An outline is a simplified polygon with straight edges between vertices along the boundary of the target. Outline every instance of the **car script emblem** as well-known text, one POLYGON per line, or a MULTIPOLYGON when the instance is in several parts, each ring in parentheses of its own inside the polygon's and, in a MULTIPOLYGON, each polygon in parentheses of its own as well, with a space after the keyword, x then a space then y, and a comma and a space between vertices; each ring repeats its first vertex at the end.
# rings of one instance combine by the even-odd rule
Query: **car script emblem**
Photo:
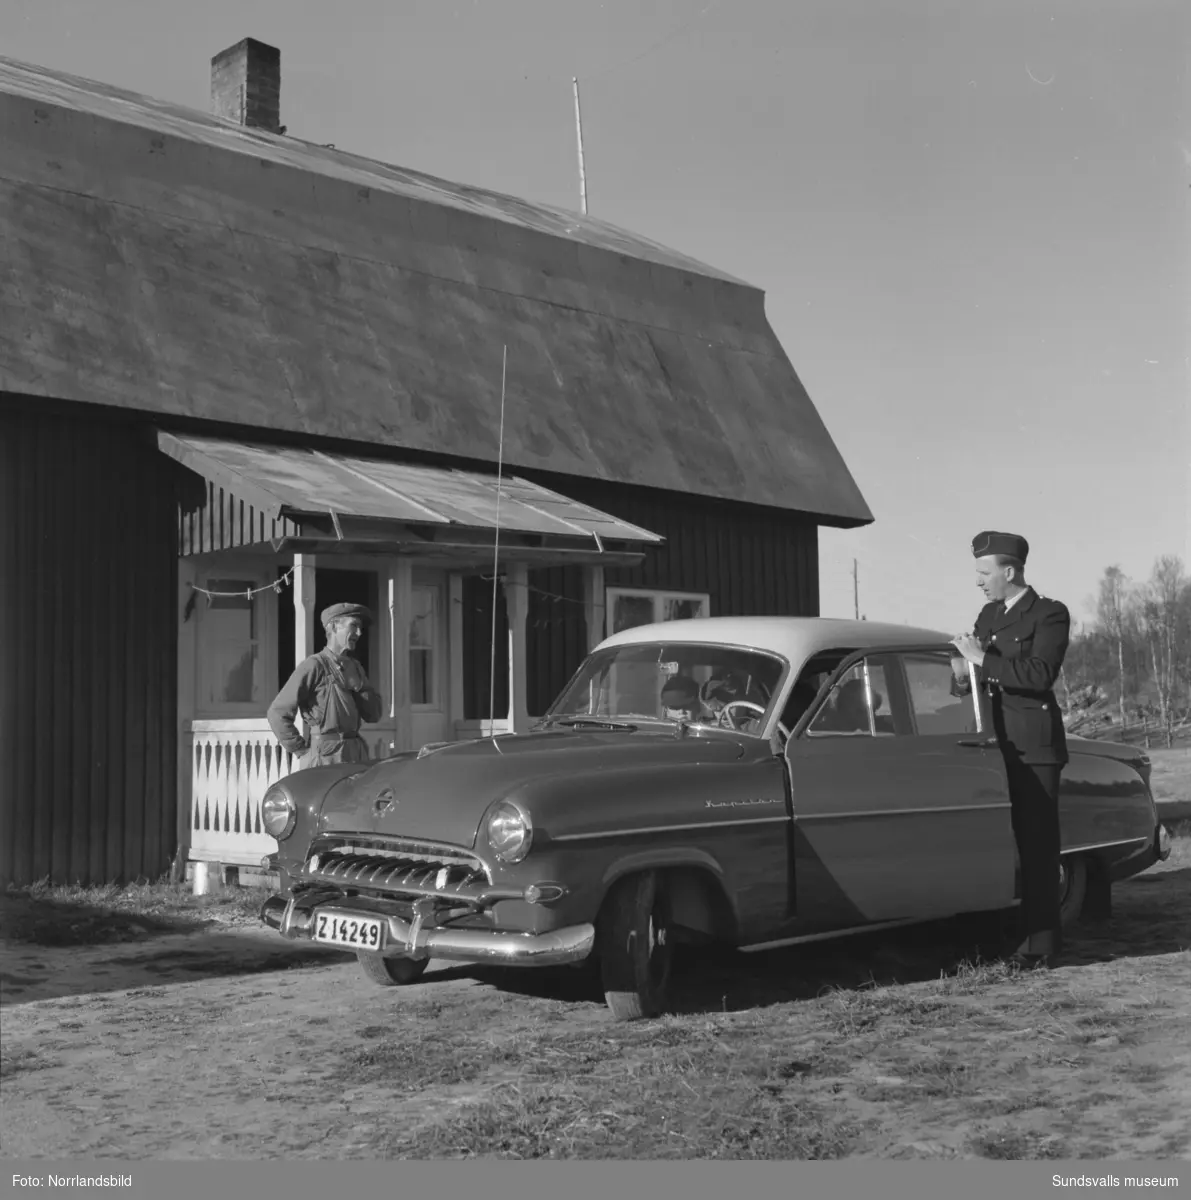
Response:
POLYGON ((762 805, 780 804, 784 801, 778 797, 755 797, 720 801, 707 800, 704 804, 706 808, 744 807, 762 805))
POLYGON ((374 802, 374 812, 379 815, 393 806, 396 802, 392 788, 386 788, 379 792, 374 802))

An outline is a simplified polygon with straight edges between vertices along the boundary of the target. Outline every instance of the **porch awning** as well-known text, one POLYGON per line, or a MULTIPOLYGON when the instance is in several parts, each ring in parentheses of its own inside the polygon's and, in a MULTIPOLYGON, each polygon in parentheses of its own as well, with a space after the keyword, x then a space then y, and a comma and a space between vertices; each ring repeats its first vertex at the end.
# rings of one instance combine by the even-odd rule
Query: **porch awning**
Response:
POLYGON ((406 553, 458 559, 491 547, 499 530, 501 546, 511 560, 541 563, 639 561, 646 547, 663 542, 661 536, 521 478, 492 475, 191 435, 157 431, 159 448, 217 488, 222 488, 272 521, 285 520, 287 528, 301 531, 270 539, 274 549, 326 553, 406 553))

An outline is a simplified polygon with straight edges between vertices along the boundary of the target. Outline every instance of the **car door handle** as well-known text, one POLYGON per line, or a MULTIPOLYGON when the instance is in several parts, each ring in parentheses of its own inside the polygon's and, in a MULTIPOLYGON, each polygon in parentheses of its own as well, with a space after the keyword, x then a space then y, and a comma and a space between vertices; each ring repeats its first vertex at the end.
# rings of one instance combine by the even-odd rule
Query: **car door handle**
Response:
POLYGON ((966 747, 979 748, 991 748, 998 745, 998 741, 996 737, 972 740, 962 739, 957 742, 957 745, 966 747))

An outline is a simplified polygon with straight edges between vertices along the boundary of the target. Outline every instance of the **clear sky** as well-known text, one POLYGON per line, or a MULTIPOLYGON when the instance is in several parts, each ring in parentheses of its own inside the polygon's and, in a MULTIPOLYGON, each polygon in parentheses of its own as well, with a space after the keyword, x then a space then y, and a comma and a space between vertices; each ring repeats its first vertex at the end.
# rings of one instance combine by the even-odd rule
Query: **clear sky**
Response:
POLYGON ((1110 563, 1141 579, 1159 554, 1191 555, 1191 5, 1184 0, 655 0, 204 0, 200 5, 132 0, 0 0, 0 53, 206 109, 211 55, 247 35, 282 49, 282 119, 292 134, 446 177, 570 208, 579 204, 571 76, 580 78, 590 211, 763 287, 769 318, 877 517, 868 529, 822 533, 822 612, 851 616, 856 558, 861 610, 868 618, 967 628, 979 606, 968 544, 981 528, 1011 529, 1031 539, 1030 580, 1084 619, 1099 576, 1110 563))

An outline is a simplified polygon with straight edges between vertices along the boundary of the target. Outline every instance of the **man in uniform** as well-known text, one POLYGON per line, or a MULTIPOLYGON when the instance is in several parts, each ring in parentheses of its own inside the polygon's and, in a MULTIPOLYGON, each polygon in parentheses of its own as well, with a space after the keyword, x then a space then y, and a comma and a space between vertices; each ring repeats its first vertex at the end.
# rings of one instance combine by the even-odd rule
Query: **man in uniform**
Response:
POLYGON ((298 665, 271 705, 267 715, 272 730, 283 747, 301 758, 300 769, 322 765, 368 760, 368 752, 359 732, 360 724, 378 722, 384 709, 381 695, 370 685, 362 665, 351 655, 366 625, 371 623, 371 613, 363 606, 341 603, 326 608, 320 616, 326 633, 326 646, 298 665), (294 725, 298 712, 306 719, 311 734, 307 743, 294 725))
POLYGON ((1059 880, 1060 874, 1059 786, 1062 770, 1068 759, 1064 725, 1054 688, 1069 645, 1070 615, 1063 603, 1042 597, 1025 582, 1024 567, 1029 549, 1026 539, 1013 534, 985 530, 972 541, 978 584, 988 601, 977 617, 973 633, 961 635, 953 641, 960 655, 952 661, 958 694, 970 692, 967 663, 975 664, 979 684, 990 695, 994 729, 1006 765, 1014 833, 1021 864, 1021 940, 1010 960, 1021 966, 1045 966, 1061 949, 1059 880))

